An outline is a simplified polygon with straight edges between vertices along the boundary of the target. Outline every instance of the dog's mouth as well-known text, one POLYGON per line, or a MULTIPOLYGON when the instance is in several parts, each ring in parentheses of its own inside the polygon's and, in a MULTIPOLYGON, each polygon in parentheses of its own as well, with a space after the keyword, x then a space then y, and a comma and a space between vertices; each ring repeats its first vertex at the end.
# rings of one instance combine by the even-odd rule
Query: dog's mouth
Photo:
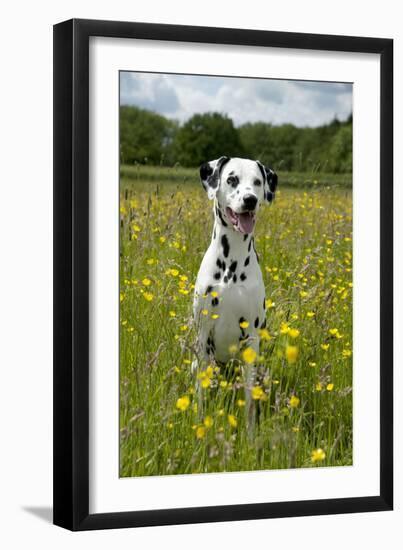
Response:
POLYGON ((229 219, 236 230, 242 232, 240 233, 247 234, 252 233, 255 225, 255 212, 246 211, 241 213, 236 213, 229 207, 226 208, 226 213, 229 219))

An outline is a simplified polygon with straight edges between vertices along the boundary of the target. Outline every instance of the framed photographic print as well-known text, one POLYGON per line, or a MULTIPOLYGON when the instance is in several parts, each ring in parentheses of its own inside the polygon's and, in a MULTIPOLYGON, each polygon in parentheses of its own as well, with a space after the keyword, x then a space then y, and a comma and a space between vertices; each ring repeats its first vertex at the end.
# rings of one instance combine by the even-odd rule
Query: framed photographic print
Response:
POLYGON ((389 510, 393 507, 393 337, 392 278, 393 220, 393 43, 391 39, 368 38, 73 19, 54 26, 54 524, 73 530, 80 530, 389 510))

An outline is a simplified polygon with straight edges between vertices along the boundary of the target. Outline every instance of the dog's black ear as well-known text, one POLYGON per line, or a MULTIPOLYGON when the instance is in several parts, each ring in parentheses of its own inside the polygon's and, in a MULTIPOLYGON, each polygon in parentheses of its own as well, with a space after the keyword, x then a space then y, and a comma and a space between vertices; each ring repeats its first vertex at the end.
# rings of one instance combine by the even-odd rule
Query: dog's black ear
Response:
POLYGON ((223 167, 231 159, 227 156, 223 156, 218 159, 208 162, 203 163, 200 167, 200 176, 202 184, 208 195, 209 200, 214 198, 219 186, 221 172, 223 167))
POLYGON ((258 160, 257 163, 264 180, 264 190, 265 198, 269 203, 273 200, 275 196, 275 192, 278 184, 278 177, 276 173, 270 168, 265 166, 258 160))

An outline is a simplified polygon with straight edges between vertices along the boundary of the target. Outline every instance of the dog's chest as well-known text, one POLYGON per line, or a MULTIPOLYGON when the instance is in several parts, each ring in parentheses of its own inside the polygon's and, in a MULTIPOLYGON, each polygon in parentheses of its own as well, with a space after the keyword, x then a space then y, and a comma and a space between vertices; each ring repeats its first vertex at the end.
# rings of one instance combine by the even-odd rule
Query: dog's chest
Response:
POLYGON ((241 339, 257 332, 264 320, 264 306, 265 292, 262 275, 255 250, 251 241, 238 249, 230 243, 229 253, 225 256, 222 245, 213 241, 206 253, 201 265, 196 284, 196 311, 208 312, 207 316, 200 315, 200 321, 207 323, 210 331, 214 336, 217 358, 225 362, 228 358, 228 351, 231 346, 238 344, 241 339), (247 326, 247 330, 242 329, 242 325, 247 326))

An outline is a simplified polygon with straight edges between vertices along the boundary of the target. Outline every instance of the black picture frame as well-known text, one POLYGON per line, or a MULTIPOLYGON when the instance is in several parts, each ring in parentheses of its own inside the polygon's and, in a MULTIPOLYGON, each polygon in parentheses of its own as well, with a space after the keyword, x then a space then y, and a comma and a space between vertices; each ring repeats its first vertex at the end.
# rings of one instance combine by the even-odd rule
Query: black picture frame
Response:
POLYGON ((54 524, 72 530, 84 530, 192 523, 391 510, 393 506, 393 231, 393 39, 319 35, 251 30, 73 19, 54 25, 54 524), (89 223, 89 39, 93 36, 157 40, 350 52, 377 53, 381 59, 380 92, 380 213, 381 217, 380 300, 380 489, 378 495, 351 498, 234 505, 93 514, 89 512, 89 223))

